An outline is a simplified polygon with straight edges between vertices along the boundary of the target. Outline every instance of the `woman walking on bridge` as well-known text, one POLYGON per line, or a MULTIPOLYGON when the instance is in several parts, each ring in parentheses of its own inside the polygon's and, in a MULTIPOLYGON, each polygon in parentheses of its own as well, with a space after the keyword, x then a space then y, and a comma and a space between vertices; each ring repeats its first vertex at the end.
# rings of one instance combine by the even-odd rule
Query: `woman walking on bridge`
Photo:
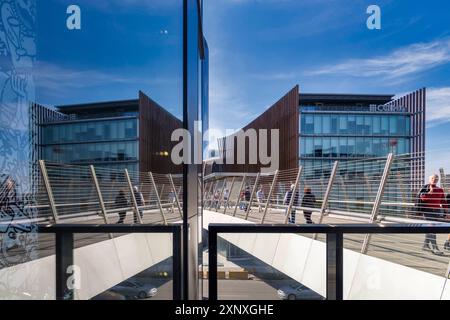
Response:
MULTIPOLYGON (((441 220, 443 215, 443 211, 446 207, 446 201, 443 189, 437 186, 439 179, 438 175, 435 174, 429 177, 429 184, 425 185, 420 191, 418 195, 418 200, 420 204, 420 210, 426 220, 435 221, 441 220)), ((436 255, 443 255, 443 252, 439 250, 436 240, 436 234, 430 233, 425 235, 424 245, 422 249, 426 251, 430 251, 436 255)))

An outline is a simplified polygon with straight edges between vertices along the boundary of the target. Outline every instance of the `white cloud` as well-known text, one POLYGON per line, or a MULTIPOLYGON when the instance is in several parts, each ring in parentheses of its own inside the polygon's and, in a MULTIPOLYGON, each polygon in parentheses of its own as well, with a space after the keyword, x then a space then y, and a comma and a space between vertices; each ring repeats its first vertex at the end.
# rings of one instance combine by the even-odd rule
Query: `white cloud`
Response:
POLYGON ((137 75, 131 70, 121 70, 120 75, 117 73, 85 69, 85 70, 69 68, 54 64, 45 62, 39 62, 35 64, 34 77, 39 88, 47 90, 56 96, 62 97, 73 90, 78 89, 115 84, 132 84, 139 88, 143 88, 146 85, 168 85, 174 83, 178 79, 171 79, 167 77, 150 77, 137 75))
POLYGON ((340 63, 323 67, 308 72, 305 74, 312 76, 332 74, 360 77, 381 77, 385 79, 393 79, 402 80, 400 78, 416 74, 450 62, 450 40, 446 39, 425 43, 419 43, 410 45, 396 50, 386 55, 376 57, 361 59, 350 59, 340 63))
POLYGON ((427 117, 428 126, 434 126, 446 122, 450 122, 450 87, 442 87, 440 88, 431 88, 427 89, 427 112, 426 119, 427 117))

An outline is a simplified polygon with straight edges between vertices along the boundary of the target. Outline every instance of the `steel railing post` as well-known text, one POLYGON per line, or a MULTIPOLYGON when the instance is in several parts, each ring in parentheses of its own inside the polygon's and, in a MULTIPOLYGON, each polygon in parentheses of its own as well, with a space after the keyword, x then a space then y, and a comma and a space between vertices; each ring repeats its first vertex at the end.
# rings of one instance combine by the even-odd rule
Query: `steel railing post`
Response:
MULTIPOLYGON (((385 166, 382 177, 380 181, 379 187, 377 193, 372 210, 370 219, 370 223, 373 223, 377 218, 382 199, 387 182, 391 167, 394 157, 393 153, 390 153, 387 158, 385 166)), ((364 255, 367 251, 371 238, 371 234, 366 234, 361 251, 364 255)))
POLYGON ((161 214, 161 216, 165 225, 167 225, 167 221, 163 211, 163 209, 160 196, 158 193, 158 190, 153 176, 152 172, 148 172, 148 175, 156 195, 157 201, 158 206, 161 214))
POLYGON ((163 196, 165 189, 165 184, 162 184, 161 191, 159 193, 160 196, 163 196))
POLYGON ((215 182, 216 181, 210 181, 208 186, 207 190, 205 190, 204 204, 204 208, 206 208, 209 202, 210 196, 210 192, 211 194, 213 186, 215 182))
MULTIPOLYGON (((339 161, 336 161, 333 166, 333 167, 324 196, 319 215, 319 219, 318 224, 322 224, 323 218, 325 214, 325 210, 327 209, 328 203, 329 198, 334 184, 336 174, 338 169, 339 163, 339 161)), ((314 233, 313 239, 316 240, 318 235, 314 233)))
POLYGON ((214 197, 218 187, 219 180, 217 180, 216 182, 215 180, 214 186, 212 190, 212 192, 209 197, 209 201, 208 205, 209 209, 211 209, 213 205, 214 201, 214 197))
POLYGON ((210 182, 204 182, 203 185, 204 185, 203 190, 203 199, 202 197, 203 202, 201 203, 203 203, 203 207, 205 207, 205 202, 207 198, 207 196, 209 192, 210 182))
POLYGON ((136 198, 134 192, 133 185, 132 185, 128 170, 126 168, 124 171, 128 186, 131 194, 131 198, 134 210, 136 215, 137 215, 139 223, 142 224, 143 224, 142 218, 140 214, 139 206, 138 206, 136 198))
POLYGON ((337 232, 335 233, 328 233, 326 236, 326 266, 327 270, 326 281, 326 300, 343 300, 343 234, 337 232))
POLYGON ((249 201, 248 206, 246 212, 245 220, 248 220, 249 213, 251 209, 251 206, 253 201, 254 195, 256 191, 260 176, 260 173, 257 173, 257 174, 253 188, 249 201))
POLYGON ((235 181, 235 177, 232 178, 231 186, 228 193, 228 197, 226 201, 224 210, 224 214, 226 214, 227 209, 229 205, 230 200, 232 191, 234 186, 235 181))
POLYGON ((54 198, 50 182, 48 176, 46 165, 44 160, 39 160, 39 164, 41 173, 43 179, 44 185, 49 203, 50 209, 52 213, 54 221, 54 223, 58 223, 59 219, 55 201, 54 198))
POLYGON ((178 195, 173 179, 172 174, 168 174, 169 178, 172 190, 172 191, 174 194, 176 204, 180 214, 180 217, 183 218, 183 215, 181 207, 179 200, 178 195))
MULTIPOLYGON (((240 187, 237 197, 237 201, 235 205, 233 216, 233 217, 236 216, 238 206, 239 206, 241 198, 241 194, 244 187, 246 178, 246 174, 244 173, 242 181, 240 187)), ((231 194, 230 195, 231 197, 231 194)))
POLYGON ((291 213, 294 202, 294 199, 297 198, 297 190, 300 180, 301 175, 303 170, 303 168, 301 165, 298 170, 297 176, 296 179, 294 186, 294 189, 291 196, 287 210, 285 219, 284 223, 287 224, 291 213))
POLYGON ((269 192, 264 211, 261 221, 261 224, 263 224, 265 220, 266 215, 268 211, 268 208, 270 204, 270 200, 272 196, 273 192, 275 188, 276 183, 279 171, 280 170, 276 170, 274 174, 274 176, 269 192))
POLYGON ((55 274, 56 278, 56 300, 74 300, 75 297, 74 286, 69 285, 73 279, 77 280, 79 275, 74 275, 74 272, 78 272, 74 266, 74 256, 73 252, 74 246, 74 240, 73 233, 60 231, 61 232, 56 232, 55 239, 55 254, 56 270, 55 274))
POLYGON ((93 180, 96 191, 100 206, 101 210, 104 220, 105 224, 109 224, 108 218, 107 217, 107 213, 105 205, 103 198, 98 180, 95 169, 93 165, 91 165, 89 166, 90 170, 92 179, 93 180))
POLYGON ((227 184, 227 178, 224 178, 223 186, 222 186, 218 201, 218 203, 216 205, 216 211, 217 213, 220 208, 221 203, 223 200, 223 194, 227 184))

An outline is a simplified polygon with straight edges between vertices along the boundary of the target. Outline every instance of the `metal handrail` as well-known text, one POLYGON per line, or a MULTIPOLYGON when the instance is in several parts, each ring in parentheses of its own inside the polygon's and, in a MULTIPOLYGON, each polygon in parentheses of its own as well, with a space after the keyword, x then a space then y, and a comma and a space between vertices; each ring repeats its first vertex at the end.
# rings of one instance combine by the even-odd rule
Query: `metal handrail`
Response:
POLYGON ((67 272, 68 268, 74 265, 74 234, 108 234, 116 233, 120 234, 131 233, 170 233, 173 237, 172 243, 173 247, 173 260, 172 265, 173 271, 173 300, 182 300, 182 280, 181 276, 182 260, 182 238, 181 234, 182 230, 182 224, 160 225, 101 225, 60 224, 56 225, 40 225, 36 228, 38 233, 51 234, 55 234, 55 250, 56 270, 55 274, 56 284, 56 298, 59 300, 74 300, 74 289, 68 286, 70 274, 67 272))
POLYGON ((450 224, 435 225, 429 224, 399 224, 393 225, 367 224, 315 225, 268 225, 246 224, 210 224, 208 228, 208 239, 209 259, 208 263, 209 271, 209 300, 214 301, 218 301, 218 272, 217 263, 218 249, 217 242, 219 234, 298 234, 327 234, 326 245, 326 298, 329 300, 343 300, 343 278, 344 274, 343 253, 343 240, 344 234, 422 234, 427 233, 446 234, 450 233, 450 224))

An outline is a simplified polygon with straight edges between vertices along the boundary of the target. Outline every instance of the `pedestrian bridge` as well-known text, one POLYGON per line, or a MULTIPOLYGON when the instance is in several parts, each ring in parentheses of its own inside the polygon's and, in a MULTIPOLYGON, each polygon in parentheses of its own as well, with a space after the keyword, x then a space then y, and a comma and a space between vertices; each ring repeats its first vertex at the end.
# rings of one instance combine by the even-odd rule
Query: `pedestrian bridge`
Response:
MULTIPOLYGON (((387 158, 356 161, 343 164, 336 162, 331 167, 301 168, 264 174, 252 173, 214 173, 206 175, 198 190, 203 193, 203 229, 207 231, 210 223, 285 225, 294 213, 297 224, 305 224, 304 212, 311 212, 314 223, 327 225, 352 224, 377 224, 383 226, 403 224, 418 225, 447 225, 448 221, 441 215, 424 221, 415 204, 418 182, 408 166, 408 157, 391 156, 387 158), (317 198, 313 205, 302 207, 301 199, 307 186, 317 198), (299 193, 298 202, 293 196, 286 203, 286 194, 291 187, 299 193)), ((91 167, 80 167, 41 163, 40 173, 42 178, 32 202, 20 200, 9 216, 3 217, 2 260, 0 271, 1 294, 3 299, 52 299, 56 298, 57 249, 55 235, 24 231, 30 226, 43 225, 115 225, 121 211, 126 213, 125 224, 131 224, 136 217, 139 225, 173 225, 181 222, 183 194, 181 176, 167 174, 123 172, 91 167), (114 202, 119 189, 124 191, 130 202, 121 206, 114 202), (137 184, 146 202, 139 206, 132 190, 137 184), (32 245, 24 246, 24 241, 32 245), (25 247, 33 250, 24 251, 25 247)), ((449 251, 431 252, 422 250, 424 235, 410 234, 393 234, 365 235, 352 234, 344 236, 344 299, 449 299, 449 251)), ((155 265, 173 257, 174 237, 170 232, 154 234, 135 234, 115 232, 111 234, 80 233, 74 236, 73 262, 80 268, 81 276, 75 294, 76 299, 88 299, 155 265)), ((325 235, 289 234, 221 234, 220 237, 325 297, 326 283, 326 252, 325 235)), ((437 243, 442 251, 447 235, 437 235, 437 243)), ((446 188, 447 180, 442 180, 442 186, 446 188)))

